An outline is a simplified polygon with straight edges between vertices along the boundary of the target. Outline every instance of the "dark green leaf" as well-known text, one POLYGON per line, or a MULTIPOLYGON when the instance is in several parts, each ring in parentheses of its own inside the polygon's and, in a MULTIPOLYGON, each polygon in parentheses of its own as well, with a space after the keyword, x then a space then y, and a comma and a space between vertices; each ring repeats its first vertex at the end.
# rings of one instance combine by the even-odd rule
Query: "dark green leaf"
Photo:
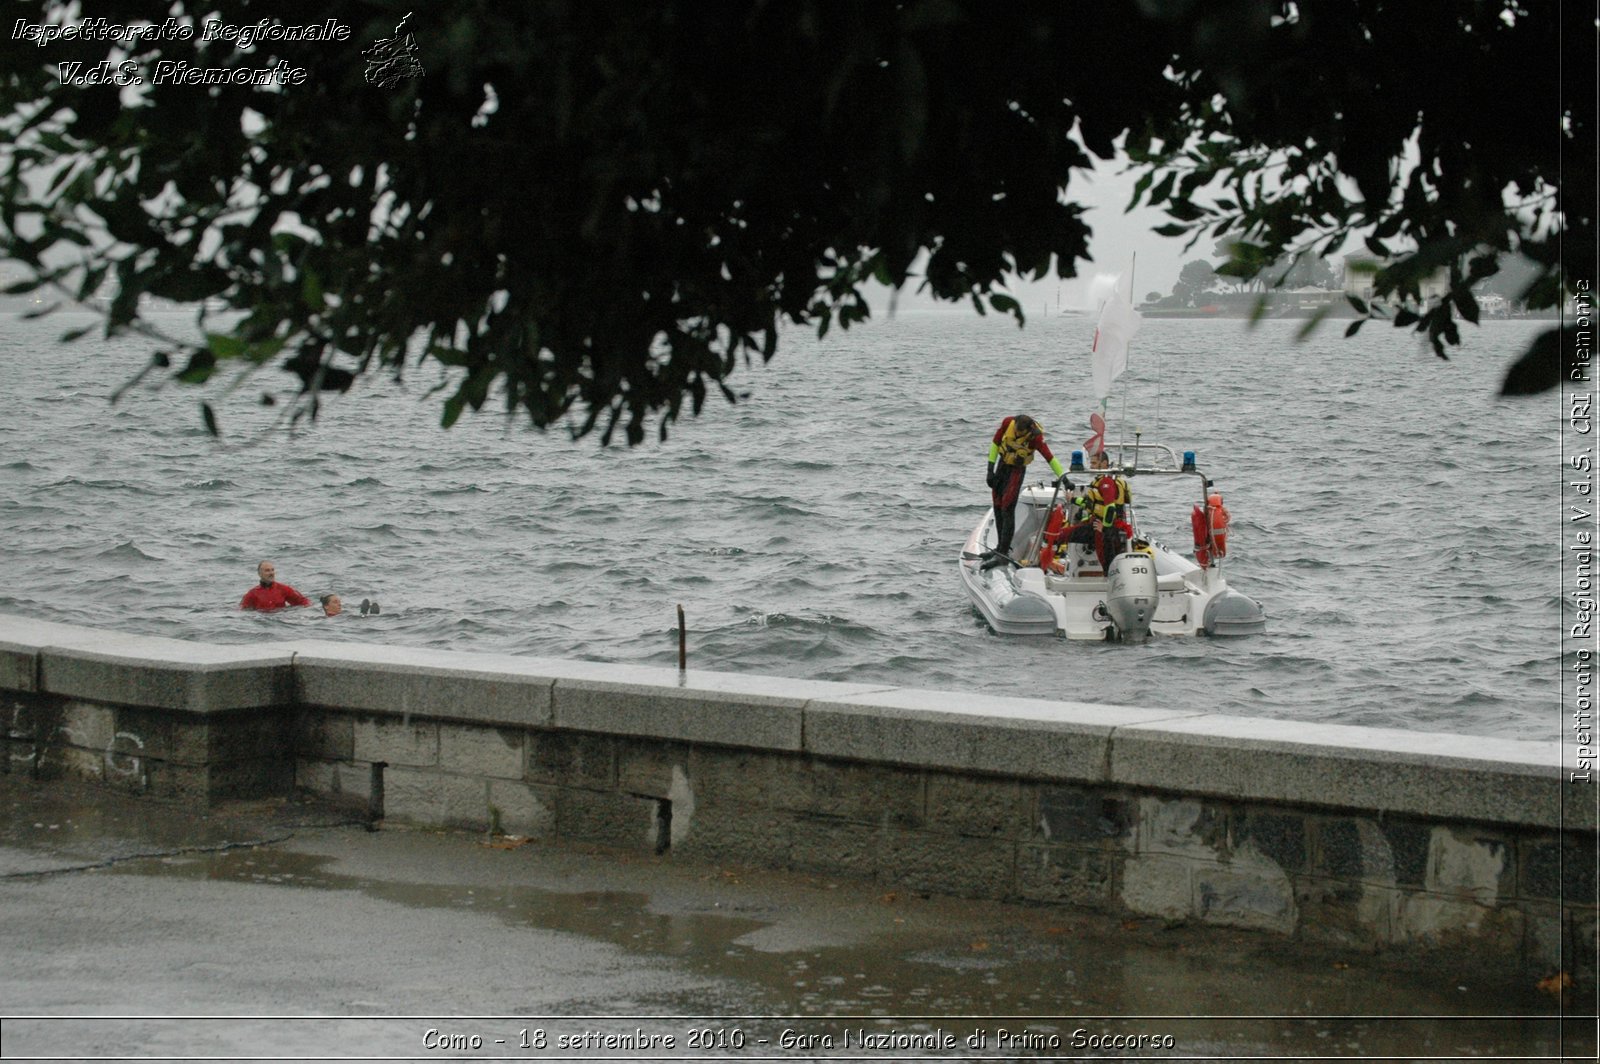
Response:
POLYGON ((1176 171, 1167 171, 1154 186, 1149 195, 1148 200, 1150 206, 1159 206, 1170 197, 1177 175, 1176 171))
POLYGON ((268 362, 273 358, 283 349, 287 342, 287 338, 281 337, 270 337, 263 340, 252 342, 248 345, 245 356, 248 360, 259 365, 268 362))
POLYGON ((207 345, 211 353, 218 359, 226 360, 240 357, 245 352, 246 346, 244 341, 236 337, 223 334, 206 333, 207 345))
POLYGON ((328 367, 323 370, 319 385, 320 390, 342 392, 348 390, 354 382, 355 378, 353 373, 344 369, 328 367))
POLYGON ((188 384, 199 384, 209 380, 216 368, 216 358, 209 349, 200 349, 193 352, 186 367, 175 375, 175 379, 188 384))
POLYGON ((1312 335, 1333 310, 1335 305, 1330 303, 1318 307, 1311 316, 1299 329, 1296 337, 1298 341, 1303 341, 1312 335))
POLYGON ((1136 183, 1131 198, 1124 211, 1131 211, 1140 205, 1142 196, 1151 186, 1154 176, 1154 171, 1146 169, 1136 183))
POLYGON ((317 273, 311 270, 306 270, 303 275, 301 286, 301 297, 305 306, 314 311, 322 310, 326 302, 320 279, 317 273))
POLYGON ((1552 329, 1541 332, 1518 360, 1510 366, 1501 385, 1500 394, 1506 396, 1537 394, 1561 386, 1564 366, 1572 380, 1578 380, 1587 378, 1587 364, 1577 359, 1577 327, 1569 326, 1562 330, 1552 329))
POLYGON ((109 264, 102 265, 86 270, 83 278, 80 284, 76 298, 81 302, 87 301, 97 293, 103 282, 109 270, 109 264))

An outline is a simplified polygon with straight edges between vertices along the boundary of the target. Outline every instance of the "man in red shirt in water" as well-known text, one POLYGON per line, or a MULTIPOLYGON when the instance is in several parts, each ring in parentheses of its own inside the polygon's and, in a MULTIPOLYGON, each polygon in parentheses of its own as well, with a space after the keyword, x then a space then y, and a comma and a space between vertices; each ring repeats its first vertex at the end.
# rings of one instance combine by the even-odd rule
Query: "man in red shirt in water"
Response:
POLYGON ((276 610, 286 605, 310 606, 310 600, 288 585, 275 582, 275 566, 269 561, 262 561, 258 566, 259 585, 247 591, 240 603, 240 608, 250 610, 276 610))

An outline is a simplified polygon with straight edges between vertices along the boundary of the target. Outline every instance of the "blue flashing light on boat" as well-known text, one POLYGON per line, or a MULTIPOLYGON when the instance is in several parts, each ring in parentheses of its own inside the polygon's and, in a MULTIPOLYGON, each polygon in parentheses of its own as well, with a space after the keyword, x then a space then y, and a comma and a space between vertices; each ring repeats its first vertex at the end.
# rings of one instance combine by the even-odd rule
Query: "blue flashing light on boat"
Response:
POLYGON ((1070 466, 1070 471, 1083 471, 1084 467, 1084 452, 1080 450, 1074 450, 1071 455, 1070 466))
POLYGON ((1196 452, 1192 450, 1186 450, 1183 452, 1182 465, 1182 471, 1187 472, 1192 472, 1196 470, 1196 452))

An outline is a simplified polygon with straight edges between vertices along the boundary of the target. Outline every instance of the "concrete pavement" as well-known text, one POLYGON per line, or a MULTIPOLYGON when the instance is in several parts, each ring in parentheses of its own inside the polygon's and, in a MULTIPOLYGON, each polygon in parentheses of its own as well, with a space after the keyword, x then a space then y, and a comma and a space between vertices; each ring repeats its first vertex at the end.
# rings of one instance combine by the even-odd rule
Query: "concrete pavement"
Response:
POLYGON ((338 807, 284 800, 224 804, 205 814, 88 785, 43 782, 0 774, 0 1059, 188 1057, 628 1059, 946 1057, 997 1059, 1135 1055, 1224 1060, 1250 1056, 1339 1057, 1595 1056, 1594 1019, 1558 1020, 1555 998, 1489 970, 1399 967, 1380 955, 1313 951, 1275 937, 1116 919, 1047 908, 918 896, 845 881, 491 836, 379 828, 338 807))

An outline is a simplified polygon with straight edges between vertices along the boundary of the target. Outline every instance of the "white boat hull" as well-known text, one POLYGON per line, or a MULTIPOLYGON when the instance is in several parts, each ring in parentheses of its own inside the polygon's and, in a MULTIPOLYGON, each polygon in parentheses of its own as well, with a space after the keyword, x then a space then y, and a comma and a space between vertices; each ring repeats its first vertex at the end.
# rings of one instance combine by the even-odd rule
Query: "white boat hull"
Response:
MULTIPOLYGON (((1258 603, 1228 586, 1219 566, 1201 567, 1193 559, 1151 540, 1153 555, 1122 555, 1113 561, 1111 575, 1103 573, 1091 551, 1076 544, 1068 550, 1067 573, 1059 575, 1040 570, 1032 557, 1020 568, 1008 564, 986 565, 981 557, 995 546, 993 511, 988 511, 968 538, 958 564, 962 582, 976 609, 995 632, 1006 635, 1057 635, 1076 640, 1114 640, 1136 642, 1154 636, 1244 635, 1265 632, 1265 616, 1258 603), (1142 557, 1152 572, 1136 574, 1130 571, 1142 557)), ((1026 487, 1018 501, 1014 551, 1022 552, 1033 543, 1054 495, 1046 485, 1026 487)))

